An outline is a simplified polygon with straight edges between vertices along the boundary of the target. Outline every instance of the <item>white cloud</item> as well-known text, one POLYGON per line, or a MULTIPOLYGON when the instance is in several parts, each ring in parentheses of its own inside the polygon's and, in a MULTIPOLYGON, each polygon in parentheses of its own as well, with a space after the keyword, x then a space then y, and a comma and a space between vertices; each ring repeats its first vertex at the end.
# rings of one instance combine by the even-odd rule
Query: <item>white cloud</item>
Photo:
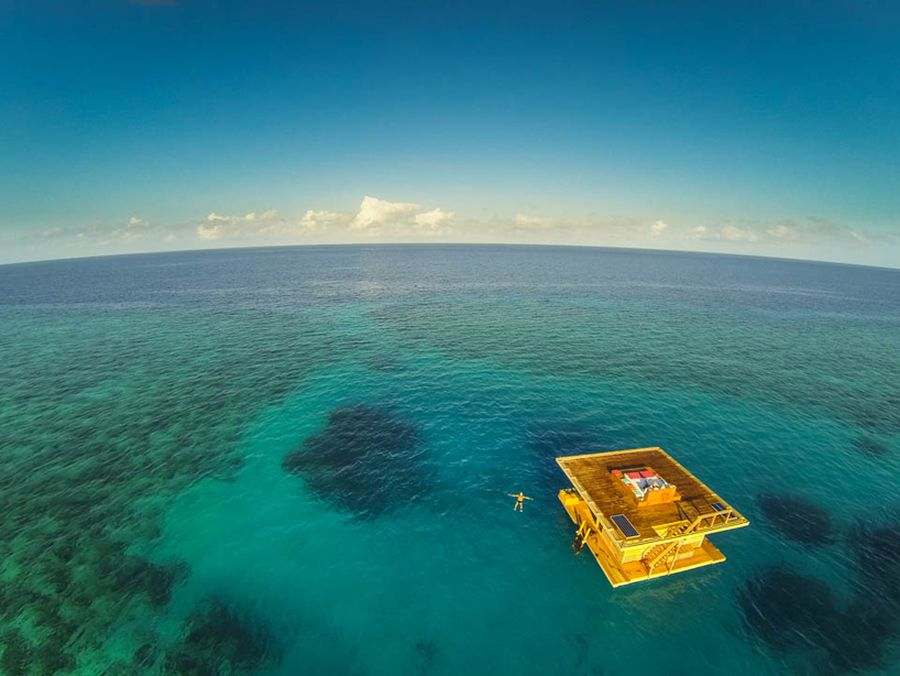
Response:
POLYGON ((709 228, 702 225, 692 228, 687 231, 688 239, 712 241, 719 241, 751 243, 759 241, 767 236, 766 232, 750 226, 740 226, 729 223, 719 227, 709 228))
POLYGON ((109 233, 112 239, 123 239, 126 241, 131 241, 141 239, 152 230, 152 226, 144 219, 132 215, 124 226, 115 228, 109 233))
POLYGON ((301 220, 301 224, 305 229, 313 231, 326 229, 334 225, 345 225, 349 223, 350 219, 346 214, 324 210, 307 210, 301 220))
POLYGON ((251 212, 243 216, 223 216, 216 213, 212 212, 207 216, 206 220, 211 223, 216 223, 235 224, 246 223, 267 222, 277 220, 279 216, 278 211, 274 209, 271 209, 259 214, 255 212, 251 212))
POLYGON ((757 242, 760 236, 753 230, 736 226, 736 225, 729 224, 724 226, 720 229, 719 234, 722 238, 728 241, 735 242, 743 241, 750 242, 757 242))
POLYGON ((251 239, 257 235, 266 233, 279 219, 279 212, 275 209, 270 209, 261 213, 250 212, 242 216, 221 215, 213 211, 207 215, 205 222, 198 225, 196 229, 197 238, 207 241, 229 239, 251 239))
MULTIPOLYGON (((870 246, 877 240, 888 243, 898 241, 889 235, 866 232, 833 223, 823 219, 810 218, 802 220, 787 219, 773 223, 745 220, 727 223, 720 226, 698 226, 687 230, 688 239, 712 242, 721 242, 737 245, 755 245, 753 251, 770 251, 774 253, 781 251, 778 247, 790 247, 800 252, 838 245, 861 247, 870 246)), ((733 249, 738 252, 744 249, 733 249)))
POLYGON ((95 223, 79 228, 53 228, 45 235, 60 238, 73 237, 77 240, 93 242, 98 245, 105 246, 134 242, 142 239, 151 234, 156 228, 146 220, 132 215, 127 221, 108 224, 95 223))
POLYGON ((548 218, 532 216, 518 212, 513 218, 513 224, 517 229, 534 230, 539 230, 553 227, 554 224, 552 220, 548 218))
POLYGON ((450 232, 455 213, 438 208, 422 211, 420 205, 410 202, 392 202, 371 196, 364 196, 355 214, 324 210, 308 209, 299 220, 283 219, 275 209, 259 214, 254 211, 242 216, 222 215, 216 212, 209 213, 204 222, 196 226, 196 236, 202 240, 271 240, 284 242, 303 241, 313 236, 315 241, 321 241, 323 236, 345 241, 352 238, 352 233, 364 233, 371 238, 382 237, 388 240, 406 236, 433 236, 450 232))
POLYGON ((420 229, 424 232, 438 230, 453 215, 439 210, 418 214, 419 205, 411 203, 393 202, 365 195, 355 215, 327 210, 308 209, 298 220, 282 218, 277 210, 273 209, 261 213, 251 212, 241 216, 224 215, 214 212, 208 214, 204 223, 197 226, 197 237, 204 240, 239 239, 243 240, 264 239, 280 241, 302 241, 305 236, 314 235, 320 238, 327 233, 340 238, 340 232, 359 231, 371 236, 394 233, 404 230, 420 229))
POLYGON ((350 232, 364 233, 368 236, 394 238, 406 235, 435 235, 450 232, 456 213, 438 208, 422 211, 419 204, 411 202, 394 202, 367 195, 362 200, 356 213, 351 215, 343 213, 323 210, 307 210, 299 224, 309 231, 344 229, 350 232))
POLYGON ((420 208, 419 204, 398 202, 392 202, 369 196, 365 196, 360 205, 359 210, 350 225, 350 229, 359 230, 377 229, 381 225, 395 224, 407 220, 420 208))
POLYGON ((418 238, 442 238, 451 241, 543 242, 619 246, 643 246, 665 234, 665 241, 675 247, 691 248, 693 242, 706 244, 700 248, 716 248, 738 252, 777 253, 790 247, 796 252, 837 245, 858 248, 900 243, 900 237, 886 233, 870 232, 839 225, 825 219, 811 218, 766 223, 747 219, 684 227, 673 226, 661 219, 653 221, 636 217, 595 216, 575 218, 536 216, 522 212, 485 219, 467 219, 457 223, 456 213, 439 207, 424 209, 414 202, 394 202, 365 195, 355 213, 308 208, 299 218, 285 218, 275 209, 238 215, 223 215, 213 210, 203 220, 161 227, 136 214, 118 223, 95 223, 79 228, 49 228, 32 238, 48 241, 68 239, 108 249, 120 246, 148 246, 185 240, 181 233, 191 231, 201 242, 285 243, 358 241, 361 233, 377 241, 414 241, 418 238))
POLYGON ((238 240, 250 242, 267 240, 285 243, 299 241, 303 241, 303 237, 311 233, 322 233, 337 225, 347 227, 353 218, 346 214, 322 210, 307 210, 299 220, 284 219, 275 208, 261 213, 251 212, 241 216, 222 215, 216 212, 209 213, 204 222, 196 226, 196 234, 199 239, 207 241, 218 240, 238 240))
POLYGON ((444 211, 440 208, 436 208, 431 210, 417 214, 413 217, 413 223, 421 230, 432 232, 437 232, 443 229, 448 229, 455 219, 455 213, 444 211))
MULTIPOLYGON (((202 240, 215 240, 219 239, 223 236, 224 232, 222 225, 209 225, 201 224, 197 226, 197 237, 202 240)), ((216 214, 211 214, 212 216, 216 214)))
POLYGON ((881 248, 900 246, 900 236, 889 232, 863 230, 812 217, 771 221, 738 219, 684 226, 640 216, 591 214, 573 217, 557 214, 550 204, 546 206, 552 215, 534 215, 524 211, 458 219, 454 210, 408 202, 394 202, 368 195, 361 200, 356 210, 340 211, 309 209, 285 218, 275 208, 236 215, 212 211, 200 219, 173 224, 160 224, 136 214, 116 222, 96 222, 83 226, 50 227, 22 238, 23 246, 67 248, 79 253, 152 250, 194 245, 207 246, 321 243, 424 241, 538 243, 611 246, 658 246, 663 242, 671 248, 809 257, 831 257, 833 251, 848 252, 846 257, 871 258, 881 255, 881 248))
POLYGON ((604 246, 643 246, 649 243, 651 225, 647 219, 631 216, 599 216, 595 214, 576 217, 559 217, 539 216, 521 212, 507 217, 499 216, 487 221, 467 221, 459 230, 472 232, 477 230, 477 241, 545 243, 604 246))
POLYGON ((770 237, 777 240, 784 240, 795 239, 797 236, 795 229, 784 224, 780 223, 770 227, 766 230, 766 234, 770 237))

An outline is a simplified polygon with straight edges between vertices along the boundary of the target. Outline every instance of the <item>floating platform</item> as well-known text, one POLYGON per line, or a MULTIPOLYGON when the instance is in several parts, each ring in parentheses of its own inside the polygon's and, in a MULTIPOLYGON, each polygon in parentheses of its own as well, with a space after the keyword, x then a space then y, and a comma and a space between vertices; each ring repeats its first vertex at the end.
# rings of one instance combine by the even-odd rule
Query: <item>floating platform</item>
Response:
POLYGON ((558 457, 557 462, 573 486, 560 491, 559 498, 573 522, 578 526, 572 548, 577 552, 587 545, 612 586, 616 587, 722 562, 726 557, 707 539, 707 535, 750 525, 747 519, 658 446, 593 454, 558 457))

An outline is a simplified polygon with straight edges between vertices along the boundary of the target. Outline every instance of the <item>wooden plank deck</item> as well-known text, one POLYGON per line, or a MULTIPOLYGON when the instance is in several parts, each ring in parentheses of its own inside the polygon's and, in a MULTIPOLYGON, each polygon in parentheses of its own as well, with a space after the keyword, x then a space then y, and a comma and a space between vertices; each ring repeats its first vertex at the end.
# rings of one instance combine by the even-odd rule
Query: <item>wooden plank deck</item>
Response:
MULTIPOLYGON (((557 458, 557 462, 569 478, 577 491, 596 515, 621 538, 621 534, 610 523, 608 517, 615 514, 625 514, 639 532, 641 541, 658 537, 653 527, 685 520, 692 520, 700 515, 715 512, 709 503, 718 502, 728 508, 732 507, 659 447, 646 448, 557 458), (680 501, 656 506, 639 507, 633 497, 610 472, 614 469, 622 469, 637 466, 649 466, 669 483, 675 485, 681 497, 680 501)), ((727 525, 721 521, 719 526, 698 528, 696 532, 707 532, 727 529, 747 524, 746 520, 735 511, 727 525)))

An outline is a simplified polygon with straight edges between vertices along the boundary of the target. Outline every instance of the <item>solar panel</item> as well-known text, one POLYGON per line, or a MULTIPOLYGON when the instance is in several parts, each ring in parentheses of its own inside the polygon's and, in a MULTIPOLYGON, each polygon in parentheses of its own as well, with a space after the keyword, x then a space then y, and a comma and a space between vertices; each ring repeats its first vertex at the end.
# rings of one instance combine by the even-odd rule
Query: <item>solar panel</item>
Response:
POLYGON ((611 515, 610 519, 626 538, 630 538, 639 536, 639 533, 627 517, 623 514, 611 515))
POLYGON ((723 505, 722 503, 718 502, 711 502, 710 505, 716 512, 722 512, 727 511, 728 508, 723 505))

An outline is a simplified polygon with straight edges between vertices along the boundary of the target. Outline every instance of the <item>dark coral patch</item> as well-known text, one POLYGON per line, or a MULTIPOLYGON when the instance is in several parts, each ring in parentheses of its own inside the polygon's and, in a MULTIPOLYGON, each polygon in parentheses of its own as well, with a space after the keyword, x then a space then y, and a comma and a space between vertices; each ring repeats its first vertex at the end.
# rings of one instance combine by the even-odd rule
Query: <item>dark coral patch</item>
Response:
POLYGON ((821 580, 798 573, 781 563, 767 569, 747 582, 739 593, 738 598, 746 627, 774 652, 804 660, 803 672, 843 673, 878 667, 883 664, 885 649, 898 624, 897 605, 881 589, 866 587, 863 579, 851 605, 843 611, 836 603, 829 588, 821 580))
POLYGON ((167 652, 164 667, 165 673, 183 676, 198 676, 247 673, 273 666, 280 659, 280 651, 268 626, 243 611, 220 599, 209 599, 189 616, 186 622, 186 636, 167 652))
POLYGON ((64 631, 58 632, 51 632, 49 636, 33 649, 33 667, 36 672, 42 674, 55 674, 59 672, 68 673, 76 667, 76 657, 65 649, 66 642, 74 631, 64 631))
POLYGON ((155 654, 155 646, 151 643, 144 643, 136 649, 132 657, 132 662, 139 666, 148 667, 153 663, 155 654))
POLYGON ((417 674, 427 674, 432 671, 438 652, 438 646, 434 641, 428 640, 420 640, 415 645, 415 669, 417 674))
POLYGON ((808 546, 820 546, 832 541, 832 526, 831 519, 827 511, 796 496, 784 494, 765 494, 760 497, 759 501, 763 516, 774 529, 792 540, 808 546))
POLYGON ((133 556, 124 556, 117 560, 119 564, 110 570, 110 585, 113 591, 120 593, 145 593, 151 605, 159 608, 169 603, 173 586, 187 577, 190 568, 185 563, 156 564, 133 556))
POLYGON ((820 646, 825 644, 824 636, 830 632, 832 625, 841 618, 834 603, 830 589, 820 580, 797 573, 784 565, 777 565, 769 568, 749 580, 741 590, 738 599, 747 627, 773 649, 782 652, 791 648, 820 646))
MULTIPOLYGON (((900 521, 873 527, 858 526, 855 531, 857 535, 851 541, 851 548, 856 558, 862 588, 870 590, 877 596, 887 597, 892 600, 895 606, 900 605, 900 521)), ((896 619, 900 621, 900 608, 894 608, 898 615, 896 619)))
POLYGON ((895 629, 897 622, 896 609, 890 610, 890 603, 864 592, 852 603, 838 623, 833 626, 828 634, 828 647, 830 666, 835 670, 841 672, 855 672, 865 669, 876 668, 883 665, 885 648, 895 629))
POLYGON ((878 398, 852 398, 845 401, 845 412, 857 426, 874 434, 897 434, 900 430, 900 402, 889 396, 878 398))
POLYGON ((166 565, 151 564, 145 579, 145 590, 152 605, 158 607, 167 605, 171 597, 172 588, 177 583, 187 578, 189 571, 189 566, 184 563, 164 564, 166 565))
MULTIPOLYGON (((0 589, 0 630, 25 622, 30 674, 69 673, 78 655, 90 654, 98 673, 146 673, 102 649, 112 634, 161 611, 183 572, 124 559, 129 547, 144 548, 160 536, 166 504, 190 484, 205 477, 231 478, 242 461, 238 445, 244 427, 266 404, 281 400, 311 369, 328 362, 335 349, 326 341, 305 335, 306 315, 274 317, 269 311, 256 314, 251 332, 234 315, 213 313, 200 316, 119 309, 98 315, 75 308, 49 313, 35 305, 16 322, 4 324, 18 340, 2 342, 2 349, 57 337, 47 351, 16 350, 17 358, 0 360, 0 524, 0 558, 8 564, 0 589), (195 345, 214 341, 217 357, 211 361, 195 345)), ((19 649, 15 640, 0 673, 13 673, 19 649)), ((124 299, 119 288, 110 298, 118 306, 124 299)))
POLYGON ((311 489, 321 497, 364 518, 372 518, 397 508, 415 498, 425 480, 422 446, 418 429, 386 408, 358 404, 333 411, 324 430, 306 440, 301 447, 285 456, 281 465, 288 472, 303 476, 311 489))
POLYGON ((3 653, 0 659, 0 666, 6 676, 15 676, 27 674, 32 660, 32 649, 19 630, 13 629, 4 632, 0 637, 0 646, 2 646, 3 653))
POLYGON ((888 446, 876 438, 867 435, 858 437, 854 442, 854 448, 859 452, 867 456, 879 458, 885 457, 890 454, 890 450, 888 446))

